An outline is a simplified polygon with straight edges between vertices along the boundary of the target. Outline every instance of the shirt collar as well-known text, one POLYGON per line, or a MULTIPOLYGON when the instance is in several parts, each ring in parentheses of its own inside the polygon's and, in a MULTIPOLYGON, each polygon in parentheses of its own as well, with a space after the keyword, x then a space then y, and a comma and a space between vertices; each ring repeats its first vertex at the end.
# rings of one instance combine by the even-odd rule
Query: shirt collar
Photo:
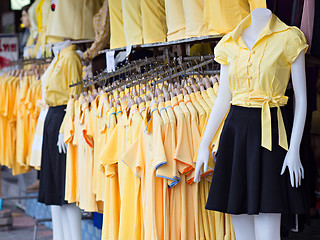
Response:
POLYGON ((67 52, 76 51, 76 46, 75 45, 71 45, 63 49, 59 52, 59 56, 66 54, 67 52))
MULTIPOLYGON (((274 33, 283 31, 289 28, 289 26, 288 26, 279 19, 276 15, 272 14, 271 18, 268 23, 266 27, 262 30, 257 40, 257 42, 262 38, 265 36, 270 35, 274 33)), ((243 31, 243 30, 251 25, 251 14, 248 15, 248 16, 244 18, 236 28, 230 33, 229 38, 230 36, 233 40, 233 41, 237 42, 243 31)))

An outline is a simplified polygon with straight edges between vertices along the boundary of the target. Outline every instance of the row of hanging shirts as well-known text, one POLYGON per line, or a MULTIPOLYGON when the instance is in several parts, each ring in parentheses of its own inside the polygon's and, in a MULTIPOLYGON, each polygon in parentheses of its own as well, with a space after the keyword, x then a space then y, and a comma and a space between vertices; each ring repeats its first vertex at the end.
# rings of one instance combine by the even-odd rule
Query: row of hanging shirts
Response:
POLYGON ((190 78, 175 83, 167 82, 156 84, 154 78, 144 85, 137 84, 129 88, 125 86, 109 91, 110 87, 91 90, 69 99, 63 126, 64 140, 68 147, 67 158, 65 199, 70 203, 76 202, 78 206, 86 211, 96 211, 103 212, 103 220, 102 239, 235 239, 229 215, 205 210, 206 199, 209 191, 211 177, 214 167, 213 156, 210 160, 210 170, 202 174, 203 179, 199 184, 193 183, 194 171, 198 146, 218 90, 218 76, 210 77, 190 78))

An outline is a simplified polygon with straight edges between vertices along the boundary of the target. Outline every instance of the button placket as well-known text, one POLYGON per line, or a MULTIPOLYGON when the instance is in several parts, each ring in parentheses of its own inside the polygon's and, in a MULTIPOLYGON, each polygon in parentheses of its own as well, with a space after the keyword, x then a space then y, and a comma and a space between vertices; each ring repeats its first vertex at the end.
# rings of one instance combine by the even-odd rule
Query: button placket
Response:
POLYGON ((248 81, 248 85, 250 89, 252 85, 252 68, 251 70, 252 62, 253 55, 255 52, 255 50, 250 50, 250 55, 249 60, 247 65, 248 81))

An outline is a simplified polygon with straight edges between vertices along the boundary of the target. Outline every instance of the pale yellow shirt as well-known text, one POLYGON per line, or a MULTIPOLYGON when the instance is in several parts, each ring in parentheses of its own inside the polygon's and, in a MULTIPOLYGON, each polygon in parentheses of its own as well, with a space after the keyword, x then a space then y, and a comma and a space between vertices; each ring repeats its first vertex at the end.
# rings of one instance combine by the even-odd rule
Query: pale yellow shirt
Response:
POLYGON ((54 64, 47 76, 48 76, 45 82, 45 99, 49 106, 53 106, 66 105, 70 96, 71 95, 80 94, 81 92, 82 86, 80 85, 70 88, 69 86, 72 82, 76 82, 81 80, 82 71, 82 67, 81 60, 79 56, 76 52, 76 46, 72 45, 64 49, 59 53, 58 58, 54 64))
POLYGON ((95 39, 95 34, 93 26, 93 19, 94 15, 98 12, 101 6, 101 0, 69 0, 67 1, 59 1, 57 2, 55 11, 50 11, 48 18, 47 26, 46 31, 46 36, 52 36, 66 38, 75 39, 73 40, 82 39, 95 39))
POLYGON ((257 8, 266 8, 266 0, 241 0, 237 1, 229 0, 204 0, 204 18, 208 29, 209 35, 220 34, 224 34, 229 32, 233 30, 241 21, 243 19, 253 10, 257 8))
POLYGON ((229 64, 229 84, 232 94, 232 104, 247 107, 261 107, 262 133, 261 145, 271 151, 272 142, 271 135, 271 120, 270 107, 277 107, 278 111, 279 145, 288 151, 287 138, 280 107, 285 105, 289 99, 284 95, 287 87, 290 75, 291 65, 302 50, 306 51, 308 47, 303 33, 297 27, 288 27, 273 14, 268 24, 262 31, 252 49, 250 51, 241 37, 243 30, 251 25, 251 14, 241 22, 237 28, 230 33, 224 36, 215 48, 215 60, 221 64, 229 64))

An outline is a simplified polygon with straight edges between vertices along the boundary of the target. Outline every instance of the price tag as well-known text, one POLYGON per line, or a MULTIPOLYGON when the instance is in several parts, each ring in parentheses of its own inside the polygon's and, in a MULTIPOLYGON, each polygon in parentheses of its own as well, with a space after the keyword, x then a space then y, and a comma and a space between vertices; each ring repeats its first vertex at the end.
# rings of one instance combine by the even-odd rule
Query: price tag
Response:
POLYGON ((108 51, 110 52, 106 52, 106 56, 107 68, 107 72, 111 72, 115 70, 115 61, 114 54, 115 56, 115 51, 108 51))

